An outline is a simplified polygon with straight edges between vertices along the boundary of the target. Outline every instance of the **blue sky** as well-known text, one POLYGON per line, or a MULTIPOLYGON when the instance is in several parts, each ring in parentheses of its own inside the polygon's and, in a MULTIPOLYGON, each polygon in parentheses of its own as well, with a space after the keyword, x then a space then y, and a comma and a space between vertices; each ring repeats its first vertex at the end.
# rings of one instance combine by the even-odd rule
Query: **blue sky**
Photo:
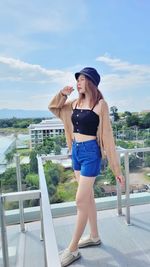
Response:
MULTIPOLYGON (((78 0, 74 1, 68 0, 57 0, 53 1, 49 0, 0 0, 0 108, 27 109, 36 109, 47 110, 48 103, 52 96, 66 85, 70 85, 77 86, 74 77, 74 73, 86 66, 95 67, 101 75, 101 83, 99 87, 110 107, 116 105, 119 111, 139 111, 150 109, 150 36, 149 32, 150 26, 150 0, 78 0)), ((77 97, 77 90, 69 97, 73 99, 77 97)))

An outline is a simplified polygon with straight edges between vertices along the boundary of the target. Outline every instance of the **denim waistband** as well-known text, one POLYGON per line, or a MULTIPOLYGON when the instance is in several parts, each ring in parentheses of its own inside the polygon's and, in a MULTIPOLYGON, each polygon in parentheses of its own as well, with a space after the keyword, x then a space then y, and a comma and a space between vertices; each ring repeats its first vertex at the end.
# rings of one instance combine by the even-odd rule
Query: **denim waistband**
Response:
POLYGON ((97 144, 97 139, 95 139, 84 141, 76 141, 74 138, 72 141, 73 144, 82 144, 80 145, 87 143, 95 143, 96 142, 97 144))

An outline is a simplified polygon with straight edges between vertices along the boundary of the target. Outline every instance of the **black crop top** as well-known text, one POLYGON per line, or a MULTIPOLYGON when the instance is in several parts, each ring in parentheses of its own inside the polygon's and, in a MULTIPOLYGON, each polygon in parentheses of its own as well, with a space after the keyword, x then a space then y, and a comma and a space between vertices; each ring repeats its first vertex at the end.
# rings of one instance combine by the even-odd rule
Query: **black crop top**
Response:
POLYGON ((99 124, 99 116, 93 111, 94 105, 92 109, 79 109, 75 107, 72 114, 71 119, 74 127, 73 132, 78 133, 84 134, 87 135, 96 136, 97 128, 99 124))

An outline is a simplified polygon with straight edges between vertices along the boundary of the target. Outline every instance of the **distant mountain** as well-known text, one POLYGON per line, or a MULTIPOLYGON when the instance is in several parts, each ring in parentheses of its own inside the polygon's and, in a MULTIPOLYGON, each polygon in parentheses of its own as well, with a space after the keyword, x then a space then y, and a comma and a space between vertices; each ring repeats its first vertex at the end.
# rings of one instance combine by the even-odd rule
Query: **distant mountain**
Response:
POLYGON ((18 118, 49 118, 54 116, 51 112, 44 110, 46 111, 42 110, 31 110, 15 109, 0 109, 0 119, 7 119, 15 117, 18 118))

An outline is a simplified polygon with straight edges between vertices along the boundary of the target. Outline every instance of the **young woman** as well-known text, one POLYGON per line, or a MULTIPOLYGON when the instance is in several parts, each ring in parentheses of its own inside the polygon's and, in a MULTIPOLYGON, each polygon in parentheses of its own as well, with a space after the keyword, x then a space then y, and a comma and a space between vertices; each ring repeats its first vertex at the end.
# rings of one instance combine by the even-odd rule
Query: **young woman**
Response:
POLYGON ((72 166, 78 183, 78 187, 76 195, 77 215, 76 227, 71 241, 67 249, 61 254, 61 262, 62 266, 67 266, 80 257, 81 255, 78 248, 89 246, 101 245, 101 240, 98 232, 96 207, 94 197, 93 187, 96 176, 100 173, 101 163, 101 158, 107 157, 110 166, 117 180, 121 183, 123 183, 123 178, 120 167, 115 147, 112 129, 109 117, 109 113, 108 106, 98 88, 100 77, 96 69, 90 67, 86 67, 79 72, 74 74, 77 81, 77 87, 79 98, 73 101, 66 101, 68 96, 72 93, 74 87, 68 86, 64 87, 52 100, 49 105, 49 110, 53 112, 58 117, 63 121, 67 143, 72 156, 72 166), (89 236, 82 239, 81 238, 85 228, 88 220, 90 227, 90 232, 89 236))

